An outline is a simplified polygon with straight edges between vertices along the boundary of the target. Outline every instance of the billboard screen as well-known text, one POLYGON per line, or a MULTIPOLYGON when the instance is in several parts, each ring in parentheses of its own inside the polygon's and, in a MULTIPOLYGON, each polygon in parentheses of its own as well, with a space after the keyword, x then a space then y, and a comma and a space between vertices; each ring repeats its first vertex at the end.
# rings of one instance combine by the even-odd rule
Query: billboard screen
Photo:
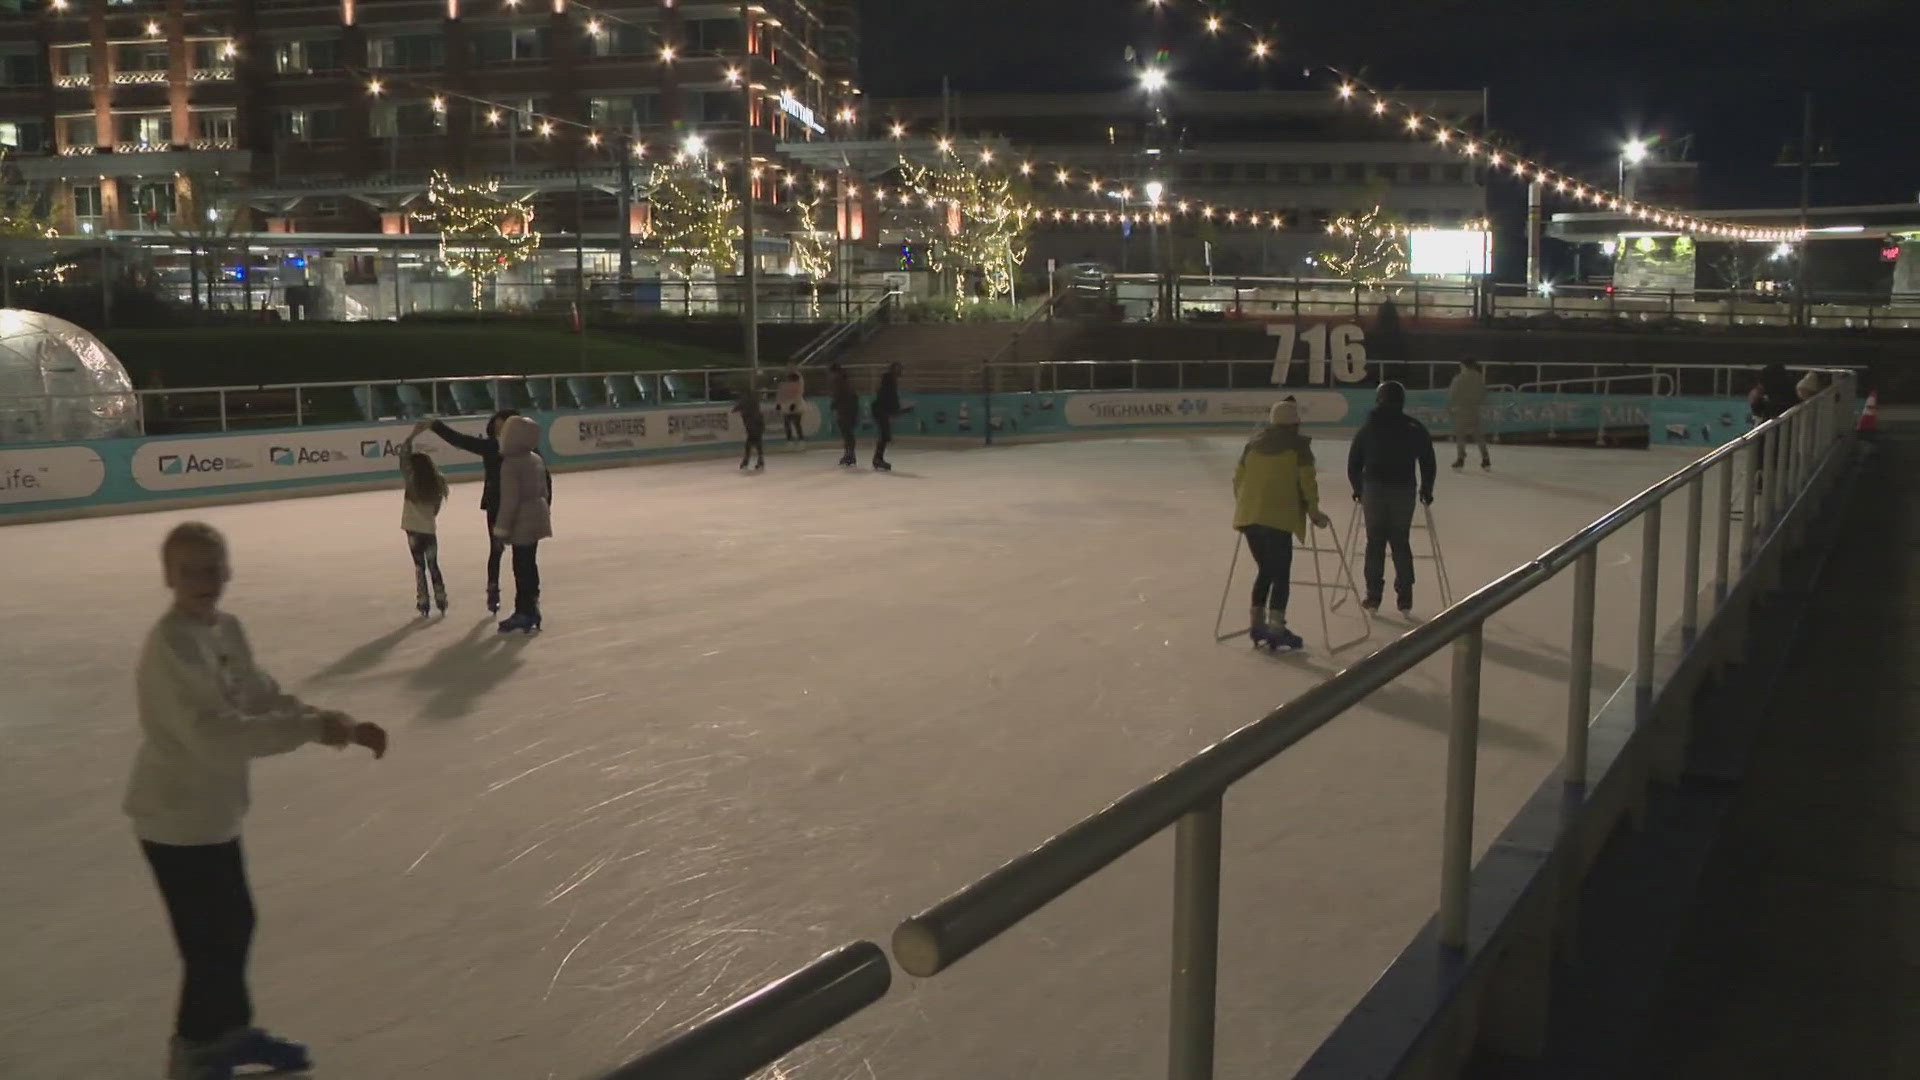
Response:
POLYGON ((1488 273, 1488 233, 1481 230, 1436 230, 1415 230, 1410 236, 1410 272, 1416 275, 1484 275, 1488 273))

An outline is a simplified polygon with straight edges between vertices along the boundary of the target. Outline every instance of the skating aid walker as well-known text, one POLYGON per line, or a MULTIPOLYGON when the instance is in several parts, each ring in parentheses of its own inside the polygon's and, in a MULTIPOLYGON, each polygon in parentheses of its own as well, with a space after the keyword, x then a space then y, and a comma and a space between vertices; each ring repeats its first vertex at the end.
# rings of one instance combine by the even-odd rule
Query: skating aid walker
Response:
MULTIPOLYGON (((1432 563, 1434 570, 1433 576, 1441 598, 1441 611, 1453 605, 1453 594, 1437 531, 1434 512, 1430 503, 1422 506, 1423 514, 1416 519, 1411 531, 1416 534, 1424 533, 1427 539, 1427 552, 1423 554, 1418 543, 1414 544, 1413 556, 1416 562, 1427 561, 1432 563)), ((1346 531, 1345 549, 1363 555, 1363 547, 1359 542, 1363 514, 1361 504, 1355 501, 1346 531)), ((1336 611, 1346 599, 1344 594, 1334 605, 1336 611)), ((1349 581, 1352 575, 1350 564, 1347 564, 1349 581)), ((1354 597, 1360 600, 1361 594, 1356 590, 1354 597)))
MULTIPOLYGON (((1330 655, 1366 641, 1371 635, 1371 617, 1357 605, 1360 594, 1338 532, 1330 526, 1323 529, 1308 522, 1307 544, 1295 544, 1295 555, 1311 555, 1314 577, 1312 581, 1289 579, 1290 589, 1312 589, 1317 598, 1322 629, 1322 641, 1330 655), (1357 637, 1337 642, 1333 638, 1332 614, 1339 610, 1350 595, 1359 611, 1361 632, 1357 637), (1339 568, 1338 578, 1330 582, 1322 562, 1322 555, 1333 557, 1333 565, 1339 568), (1332 542, 1331 547, 1316 541, 1321 532, 1332 542), (1337 592, 1338 596, 1329 604, 1328 592, 1337 592)), ((1244 541, 1236 530, 1229 572, 1214 630, 1216 643, 1248 635, 1256 648, 1299 650, 1305 647, 1299 636, 1283 630, 1278 632, 1264 627, 1222 632, 1224 616, 1234 588, 1239 554, 1244 541)))

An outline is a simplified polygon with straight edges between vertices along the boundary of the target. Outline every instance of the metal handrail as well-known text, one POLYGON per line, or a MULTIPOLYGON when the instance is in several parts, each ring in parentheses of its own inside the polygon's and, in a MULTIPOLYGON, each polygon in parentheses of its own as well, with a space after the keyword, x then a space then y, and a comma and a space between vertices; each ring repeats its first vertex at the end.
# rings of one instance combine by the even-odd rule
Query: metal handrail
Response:
POLYGON ((856 318, 832 326, 795 353, 788 363, 792 367, 802 367, 810 365, 822 356, 828 356, 851 337, 865 338, 897 303, 901 293, 897 290, 888 290, 856 318))
POLYGON ((1654 372, 1545 381, 1518 384, 1510 389, 1519 392, 1535 392, 1547 390, 1562 391, 1568 386, 1581 385, 1597 387, 1601 393, 1610 392, 1610 388, 1617 383, 1641 380, 1650 380, 1649 395, 1655 397, 1668 397, 1677 395, 1678 380, 1671 372, 1655 371, 1654 372))
POLYGON ((1706 476, 1720 469, 1715 597, 1724 604, 1729 594, 1734 525, 1733 464, 1739 457, 1770 478, 1762 493, 1746 483, 1739 550, 1742 572, 1755 571, 1766 534, 1782 527, 1789 489, 1799 490, 1826 476, 1831 454, 1850 434, 1853 374, 1841 371, 1824 391, 1650 486, 1539 557, 1511 571, 1370 656, 896 927, 893 939, 894 958, 910 975, 933 977, 1170 826, 1175 827, 1175 930, 1169 1076, 1177 1080, 1204 1080, 1212 1075, 1223 795, 1233 784, 1449 645, 1455 651, 1437 940, 1455 951, 1466 947, 1483 636, 1486 621, 1571 566, 1577 567, 1564 779, 1585 784, 1598 544, 1636 521, 1643 522, 1634 701, 1644 714, 1653 699, 1662 506, 1668 495, 1688 490, 1682 629, 1689 638, 1700 626, 1701 520, 1706 476))
POLYGON ((739 999, 708 1018, 688 1026, 632 1061, 601 1076, 598 1080, 742 1080, 882 998, 891 986, 891 969, 881 947, 865 940, 846 945, 739 999))

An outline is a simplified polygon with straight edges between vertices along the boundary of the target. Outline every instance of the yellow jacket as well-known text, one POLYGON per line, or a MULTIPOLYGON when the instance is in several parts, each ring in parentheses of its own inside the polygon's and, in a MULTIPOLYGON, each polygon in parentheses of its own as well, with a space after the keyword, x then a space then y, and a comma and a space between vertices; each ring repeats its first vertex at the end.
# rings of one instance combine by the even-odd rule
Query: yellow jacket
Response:
POLYGON ((1310 443, 1297 426, 1277 427, 1269 424, 1256 433, 1243 451, 1233 479, 1236 502, 1234 529, 1261 525, 1298 535, 1305 533, 1307 517, 1319 511, 1317 479, 1310 443))

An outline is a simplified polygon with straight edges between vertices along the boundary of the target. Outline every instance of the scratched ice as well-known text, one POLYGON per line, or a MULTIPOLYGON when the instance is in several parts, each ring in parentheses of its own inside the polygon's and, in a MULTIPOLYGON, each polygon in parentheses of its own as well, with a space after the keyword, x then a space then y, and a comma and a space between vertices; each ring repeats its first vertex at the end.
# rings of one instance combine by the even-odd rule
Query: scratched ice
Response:
MULTIPOLYGON (((774 457, 763 477, 713 461, 560 475, 555 539, 542 547, 548 630, 535 640, 499 640, 478 603, 484 539, 473 485, 457 485, 441 526, 454 607, 446 622, 417 623, 394 491, 0 528, 7 620, 0 679, 0 917, 7 929, 0 987, 0 1076, 85 1080, 156 1075, 176 973, 160 907, 117 806, 134 737, 129 681, 137 643, 163 602, 153 545, 171 521, 201 516, 232 537, 237 575, 231 596, 268 668, 304 696, 390 725, 395 747, 384 763, 315 749, 259 763, 246 844, 262 919, 252 974, 261 1022, 313 1043, 324 1078, 577 1078, 626 1058, 676 1026, 838 944, 863 936, 884 942, 892 925, 1357 657, 1274 660, 1211 638, 1229 556, 1227 490, 1238 445, 1228 438, 1165 438, 900 454, 894 475, 834 470, 830 452, 774 457)), ((1308 1052, 1424 919, 1433 905, 1445 686, 1442 657, 1255 775, 1228 798, 1221 1076, 1280 1076, 1308 1052)), ((791 1080, 1046 1080, 1145 1075, 1163 1054, 1169 889, 1165 840, 1133 854, 939 979, 913 984, 782 1066, 791 1080)), ((1495 474, 1443 475, 1438 508, 1455 588, 1481 585, 1680 463, 1670 452, 1502 449, 1495 474)), ((1559 586, 1497 619, 1489 636, 1479 835, 1482 843, 1551 767, 1560 749, 1567 592, 1559 586)), ((1631 530, 1602 551, 1599 696, 1626 672, 1640 538, 1631 530)), ((1343 442, 1320 444, 1329 509, 1344 524, 1343 442)), ((1315 598, 1297 589, 1292 623, 1316 638, 1315 598)), ((1245 559, 1227 613, 1244 617, 1245 559)))

